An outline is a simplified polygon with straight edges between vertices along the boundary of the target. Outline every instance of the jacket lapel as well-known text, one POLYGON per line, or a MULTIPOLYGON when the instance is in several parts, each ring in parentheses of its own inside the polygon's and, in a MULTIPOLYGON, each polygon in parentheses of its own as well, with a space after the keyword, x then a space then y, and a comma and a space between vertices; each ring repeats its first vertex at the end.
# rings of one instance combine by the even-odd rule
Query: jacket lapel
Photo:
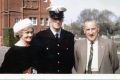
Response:
POLYGON ((49 39, 55 39, 55 36, 54 35, 50 29, 50 27, 47 31, 48 34, 46 35, 49 36, 49 39))
MULTIPOLYGON (((87 40, 82 40, 81 43, 81 55, 82 61, 82 65, 84 69, 82 70, 85 70, 87 62, 87 40)), ((105 50, 103 40, 100 38, 98 38, 98 69, 100 69, 100 67, 104 54, 104 48, 105 50)))
POLYGON ((100 67, 104 54, 104 49, 105 49, 103 40, 100 38, 98 40, 98 69, 100 69, 100 67))
POLYGON ((65 34, 64 30, 62 29, 61 28, 60 38, 61 40, 65 38, 66 35, 65 34))
POLYGON ((84 69, 82 70, 85 70, 87 62, 87 40, 86 39, 82 41, 81 44, 82 44, 81 47, 82 48, 81 51, 82 65, 84 69))

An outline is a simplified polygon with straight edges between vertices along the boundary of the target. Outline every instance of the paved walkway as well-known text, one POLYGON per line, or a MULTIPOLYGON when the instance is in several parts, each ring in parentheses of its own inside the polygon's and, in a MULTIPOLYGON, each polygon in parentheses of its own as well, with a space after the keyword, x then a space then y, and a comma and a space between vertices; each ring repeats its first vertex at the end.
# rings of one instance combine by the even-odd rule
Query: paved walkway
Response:
POLYGON ((3 62, 5 53, 6 53, 9 48, 10 47, 0 46, 0 67, 2 63, 3 62))

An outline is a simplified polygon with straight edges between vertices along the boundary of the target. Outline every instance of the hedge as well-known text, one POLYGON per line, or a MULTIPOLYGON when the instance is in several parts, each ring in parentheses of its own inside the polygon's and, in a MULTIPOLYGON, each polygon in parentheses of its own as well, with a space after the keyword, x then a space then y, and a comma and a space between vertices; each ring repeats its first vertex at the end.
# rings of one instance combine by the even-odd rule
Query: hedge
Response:
POLYGON ((6 46, 11 47, 16 41, 14 37, 13 29, 11 28, 6 27, 6 28, 3 29, 3 45, 6 46))

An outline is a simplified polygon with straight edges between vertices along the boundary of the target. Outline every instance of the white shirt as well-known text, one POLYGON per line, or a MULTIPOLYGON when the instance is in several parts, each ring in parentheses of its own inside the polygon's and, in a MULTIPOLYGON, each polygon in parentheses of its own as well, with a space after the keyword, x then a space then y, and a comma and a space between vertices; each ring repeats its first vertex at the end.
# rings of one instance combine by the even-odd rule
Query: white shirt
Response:
MULTIPOLYGON (((98 40, 96 40, 93 45, 93 56, 91 68, 92 71, 98 71, 98 40)), ((88 70, 88 63, 89 59, 90 51, 91 44, 89 40, 87 40, 87 63, 86 70, 88 70)))

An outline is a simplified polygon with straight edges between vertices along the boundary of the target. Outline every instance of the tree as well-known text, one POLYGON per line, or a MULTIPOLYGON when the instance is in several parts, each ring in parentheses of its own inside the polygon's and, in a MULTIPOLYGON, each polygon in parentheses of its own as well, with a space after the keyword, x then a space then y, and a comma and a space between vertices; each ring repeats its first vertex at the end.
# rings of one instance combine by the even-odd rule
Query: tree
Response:
POLYGON ((100 27, 100 34, 102 35, 103 34, 108 36, 118 34, 120 34, 120 17, 118 17, 112 12, 108 10, 104 10, 100 11, 96 9, 86 9, 82 11, 81 12, 78 16, 77 20, 76 21, 71 23, 69 26, 70 27, 67 27, 69 31, 70 31, 76 35, 82 37, 80 36, 84 36, 83 28, 83 24, 86 19, 95 19, 98 23, 100 27))
POLYGON ((114 26, 116 25, 114 24, 119 25, 117 24, 116 23, 117 17, 114 13, 108 10, 98 11, 100 10, 95 9, 91 10, 93 9, 86 9, 82 11, 78 17, 78 20, 77 18, 76 23, 79 23, 80 27, 82 27, 85 20, 88 19, 94 19, 99 23, 100 27, 100 34, 104 34, 105 35, 110 34, 114 34, 115 31, 118 30, 118 26, 114 26))
POLYGON ((83 24, 85 20, 88 19, 97 19, 97 18, 99 15, 99 11, 96 9, 90 10, 92 9, 86 9, 82 11, 78 17, 77 21, 76 22, 80 24, 82 27, 82 22, 83 24))

